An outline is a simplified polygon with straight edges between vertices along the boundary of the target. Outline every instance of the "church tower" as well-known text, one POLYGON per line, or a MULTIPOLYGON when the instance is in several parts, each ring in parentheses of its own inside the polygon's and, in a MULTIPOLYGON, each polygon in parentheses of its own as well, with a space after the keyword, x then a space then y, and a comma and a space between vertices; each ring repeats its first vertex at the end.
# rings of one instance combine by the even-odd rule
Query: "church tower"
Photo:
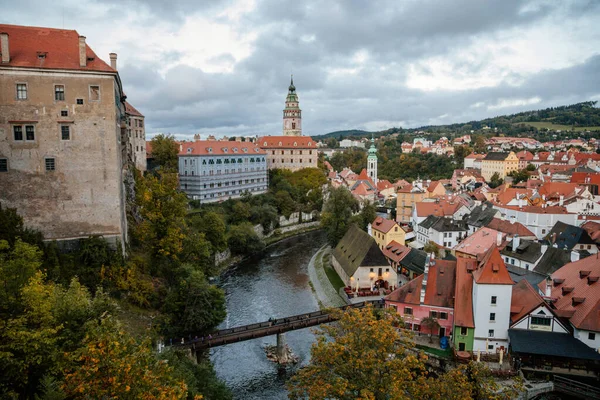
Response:
POLYGON ((374 138, 372 137, 371 141, 371 145, 368 151, 367 164, 367 175, 371 178, 375 185, 377 184, 377 164, 378 160, 377 157, 377 152, 376 148, 374 144, 374 138))
POLYGON ((290 85, 288 89, 288 93, 285 104, 285 108, 283 111, 283 136, 302 136, 301 117, 301 111, 299 107, 298 96, 297 96, 295 87, 293 83, 293 76, 292 76, 290 85))

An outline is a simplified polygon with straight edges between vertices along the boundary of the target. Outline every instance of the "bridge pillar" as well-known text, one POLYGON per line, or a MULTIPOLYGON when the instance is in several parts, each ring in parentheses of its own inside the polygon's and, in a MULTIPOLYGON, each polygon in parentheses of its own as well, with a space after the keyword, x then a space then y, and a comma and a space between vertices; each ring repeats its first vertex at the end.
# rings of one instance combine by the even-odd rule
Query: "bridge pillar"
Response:
POLYGON ((278 333, 277 336, 277 347, 276 351, 277 359, 281 362, 286 359, 287 355, 286 353, 286 349, 285 334, 283 333, 278 333))

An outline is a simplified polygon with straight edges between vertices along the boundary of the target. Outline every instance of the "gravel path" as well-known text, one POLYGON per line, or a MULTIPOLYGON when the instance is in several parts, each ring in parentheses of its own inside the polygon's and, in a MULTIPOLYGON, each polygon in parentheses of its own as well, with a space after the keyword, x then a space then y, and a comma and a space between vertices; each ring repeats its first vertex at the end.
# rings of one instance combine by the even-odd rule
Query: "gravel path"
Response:
POLYGON ((314 291, 320 304, 324 307, 338 307, 346 305, 346 303, 335 290, 325 272, 323 264, 323 257, 331 251, 329 246, 325 245, 312 257, 308 265, 308 270, 309 278, 313 286, 314 291))

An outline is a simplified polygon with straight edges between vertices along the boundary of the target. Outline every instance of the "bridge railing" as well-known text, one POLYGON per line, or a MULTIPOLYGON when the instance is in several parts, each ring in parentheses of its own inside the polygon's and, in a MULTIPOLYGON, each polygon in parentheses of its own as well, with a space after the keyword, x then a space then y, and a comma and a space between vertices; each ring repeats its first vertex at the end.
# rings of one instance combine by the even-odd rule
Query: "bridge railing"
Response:
MULTIPOLYGON (((216 345, 227 344, 236 341, 247 340, 257 337, 261 337, 317 325, 334 321, 330 311, 321 310, 308 313, 302 314, 236 327, 223 329, 212 333, 207 337, 198 338, 197 336, 192 340, 173 343, 173 346, 179 347, 184 346, 211 347, 216 345)), ((377 300, 373 301, 364 301, 359 303, 337 307, 343 311, 352 308, 364 308, 367 304, 371 304, 376 308, 383 308, 383 302, 377 300)))
POLYGON ((577 381, 570 379, 558 375, 554 375, 554 390, 564 393, 569 394, 588 399, 600 399, 600 388, 577 381))

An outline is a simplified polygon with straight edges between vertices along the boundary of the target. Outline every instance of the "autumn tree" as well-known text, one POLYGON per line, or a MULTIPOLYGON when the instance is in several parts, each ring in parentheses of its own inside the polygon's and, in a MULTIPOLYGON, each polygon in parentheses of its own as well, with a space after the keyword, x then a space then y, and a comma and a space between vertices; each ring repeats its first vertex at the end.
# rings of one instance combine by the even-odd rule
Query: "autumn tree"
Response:
POLYGON ((377 216, 376 208, 374 204, 368 201, 366 201, 363 205, 360 213, 354 216, 353 220, 362 230, 367 231, 368 224, 372 224, 377 216))
POLYGON ((349 227, 353 213, 358 210, 358 202, 344 186, 338 188, 334 188, 329 191, 329 197, 325 204, 323 213, 322 214, 321 225, 327 233, 328 240, 331 246, 336 246, 339 241, 345 234, 349 227))
POLYGON ((148 250, 155 257, 166 257, 174 260, 178 258, 183 249, 183 243, 186 232, 185 218, 187 211, 187 199, 185 194, 178 191, 178 181, 177 174, 161 171, 156 174, 148 174, 144 177, 137 173, 136 182, 136 203, 139 209, 141 219, 135 224, 133 230, 136 244, 148 250))
POLYGON ((173 136, 169 135, 160 134, 151 139, 151 156, 162 169, 173 171, 178 171, 178 158, 179 148, 173 136))
POLYGON ((403 325, 398 313, 386 312, 379 319, 370 306, 363 309, 350 309, 345 312, 334 310, 340 319, 336 324, 322 326, 317 333, 317 341, 311 347, 311 363, 299 371, 288 383, 289 395, 290 399, 338 399, 342 400, 369 399, 412 399, 421 397, 422 389, 426 382, 426 371, 422 356, 408 350, 406 333, 395 328, 403 325))
POLYGON ((311 363, 302 369, 288 382, 289 398, 293 399, 388 400, 428 399, 433 400, 460 400, 467 399, 490 400, 505 400, 516 398, 522 387, 520 380, 500 386, 496 384, 490 372, 483 364, 472 362, 436 376, 430 376, 425 363, 427 356, 415 349, 409 331, 396 329, 404 324, 398 313, 389 309, 376 313, 370 305, 362 309, 336 310, 332 312, 339 318, 338 323, 322 326, 317 332, 317 341, 311 346, 311 363))
POLYGON ((64 371, 65 376, 62 388, 67 395, 74 398, 115 399, 122 398, 165 399, 182 399, 187 397, 187 386, 183 380, 174 378, 172 374, 173 368, 166 363, 158 360, 149 342, 138 342, 124 332, 118 324, 111 318, 103 318, 100 323, 93 327, 83 341, 83 347, 69 355, 72 366, 64 371))

